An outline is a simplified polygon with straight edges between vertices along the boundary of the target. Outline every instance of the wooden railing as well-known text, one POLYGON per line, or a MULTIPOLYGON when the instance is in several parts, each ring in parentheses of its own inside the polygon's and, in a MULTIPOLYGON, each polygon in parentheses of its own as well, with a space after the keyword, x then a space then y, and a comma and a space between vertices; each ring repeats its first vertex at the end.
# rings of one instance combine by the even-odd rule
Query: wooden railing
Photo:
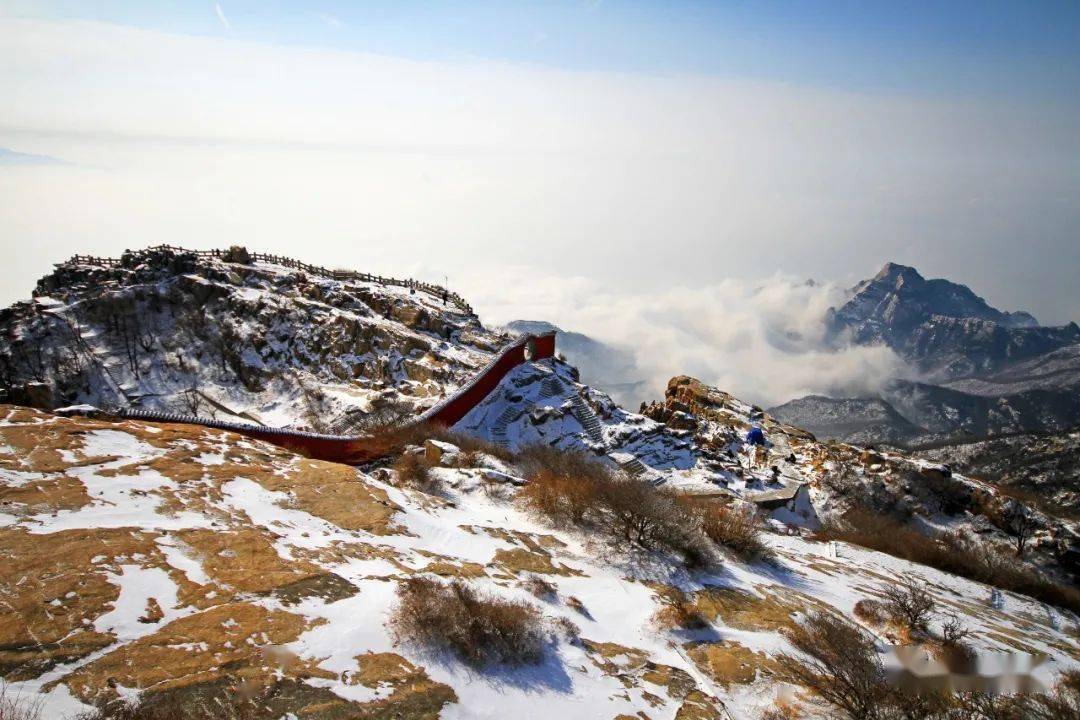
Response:
MULTIPOLYGON (((440 285, 411 279, 401 279, 349 270, 335 269, 312 265, 287 257, 265 253, 252 252, 248 253, 252 261, 276 265, 300 270, 310 274, 342 281, 350 281, 374 283, 386 286, 395 286, 423 292, 445 302, 451 303, 459 310, 470 315, 474 314, 472 307, 458 294, 440 285)), ((126 251, 125 255, 141 256, 154 252, 178 254, 191 254, 200 258, 224 260, 229 251, 217 249, 211 250, 193 250, 167 245, 160 245, 137 251, 126 251)), ((62 265, 91 265, 103 267, 118 267, 126 264, 123 259, 99 257, 87 255, 76 255, 62 265)))

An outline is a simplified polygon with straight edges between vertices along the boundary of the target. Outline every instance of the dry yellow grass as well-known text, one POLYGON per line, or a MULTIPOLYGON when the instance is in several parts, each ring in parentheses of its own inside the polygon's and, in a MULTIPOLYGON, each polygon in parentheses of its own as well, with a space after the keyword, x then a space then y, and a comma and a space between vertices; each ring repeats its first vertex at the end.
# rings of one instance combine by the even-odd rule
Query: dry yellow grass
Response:
POLYGON ((717 683, 727 689, 733 684, 745 685, 754 682, 761 672, 770 673, 775 669, 775 665, 766 654, 754 651, 735 641, 696 644, 689 649, 688 654, 698 667, 717 683))
POLYGON ((248 603, 231 603, 176 620, 154 633, 122 646, 71 673, 65 681, 74 694, 85 701, 116 696, 115 685, 160 692, 178 687, 209 683, 224 679, 241 679, 264 686, 270 684, 279 672, 296 678, 326 675, 311 664, 292 660, 282 651, 273 648, 295 640, 307 626, 303 617, 280 611, 273 611, 248 603))
POLYGON ((436 720, 444 705, 457 702, 457 695, 450 686, 431 680, 423 669, 416 666, 395 653, 368 653, 357 657, 359 669, 349 677, 349 683, 362 685, 372 688, 391 689, 389 697, 364 704, 365 717, 408 718, 412 720, 436 720))

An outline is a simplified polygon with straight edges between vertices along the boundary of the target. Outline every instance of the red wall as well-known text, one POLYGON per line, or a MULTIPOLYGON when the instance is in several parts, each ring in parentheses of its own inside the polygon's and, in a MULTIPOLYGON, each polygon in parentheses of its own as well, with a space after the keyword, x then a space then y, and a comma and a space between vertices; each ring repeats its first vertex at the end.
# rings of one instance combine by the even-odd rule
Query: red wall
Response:
MULTIPOLYGON (((397 439, 389 437, 357 437, 353 438, 324 436, 261 429, 255 426, 228 426, 219 422, 216 425, 237 433, 274 444, 312 458, 348 464, 360 464, 391 454, 395 449, 397 439)), ((551 358, 555 353, 555 334, 551 334, 523 338, 504 350, 500 357, 454 395, 444 401, 432 415, 427 418, 428 422, 448 427, 459 421, 473 408, 486 398, 509 372, 526 361, 525 348, 530 340, 533 344, 532 360, 551 358)), ((142 413, 139 417, 153 420, 152 413, 142 413)), ((162 415, 165 422, 175 421, 176 417, 162 415)))

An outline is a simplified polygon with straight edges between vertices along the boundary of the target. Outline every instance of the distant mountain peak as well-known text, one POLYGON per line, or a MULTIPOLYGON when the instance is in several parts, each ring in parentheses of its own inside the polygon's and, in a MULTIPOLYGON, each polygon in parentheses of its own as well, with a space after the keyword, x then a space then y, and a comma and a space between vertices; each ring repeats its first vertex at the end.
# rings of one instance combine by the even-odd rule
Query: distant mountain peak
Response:
POLYGON ((889 261, 885 263, 883 267, 873 279, 873 281, 880 281, 900 279, 925 281, 923 277, 914 267, 889 261))
POLYGON ((1057 328, 1041 327, 1033 316, 1024 311, 1006 312, 995 308, 965 285, 945 279, 925 279, 915 268, 888 261, 875 276, 855 285, 846 303, 829 314, 830 331, 862 345, 886 344, 932 380, 945 381, 997 372, 1008 366, 1080 341, 1080 332, 1068 326, 1057 328))
POLYGON ((872 320, 890 322, 901 319, 906 323, 928 321, 932 316, 989 321, 1008 327, 1033 327, 1039 324, 1027 311, 1007 312, 996 309, 965 285, 944 279, 927 279, 914 267, 888 261, 874 277, 856 284, 850 301, 837 310, 837 317, 848 324, 872 320))

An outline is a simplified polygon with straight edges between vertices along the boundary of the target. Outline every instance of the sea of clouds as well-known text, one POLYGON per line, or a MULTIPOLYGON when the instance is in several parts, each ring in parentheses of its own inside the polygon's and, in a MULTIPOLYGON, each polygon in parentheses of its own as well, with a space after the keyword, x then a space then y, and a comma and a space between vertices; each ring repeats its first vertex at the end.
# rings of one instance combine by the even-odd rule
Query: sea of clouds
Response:
POLYGON ((493 323, 522 318, 547 320, 564 329, 581 332, 623 350, 634 358, 642 388, 614 393, 620 401, 632 406, 643 400, 660 399, 670 377, 684 373, 763 406, 770 406, 810 394, 850 397, 874 395, 891 379, 912 375, 901 359, 890 348, 856 346, 828 335, 825 319, 828 309, 843 303, 847 292, 834 284, 810 283, 803 279, 778 274, 759 280, 726 279, 698 287, 675 287, 657 290, 614 291, 585 277, 544 277, 520 268, 504 275, 505 283, 475 290, 477 306, 493 323))

